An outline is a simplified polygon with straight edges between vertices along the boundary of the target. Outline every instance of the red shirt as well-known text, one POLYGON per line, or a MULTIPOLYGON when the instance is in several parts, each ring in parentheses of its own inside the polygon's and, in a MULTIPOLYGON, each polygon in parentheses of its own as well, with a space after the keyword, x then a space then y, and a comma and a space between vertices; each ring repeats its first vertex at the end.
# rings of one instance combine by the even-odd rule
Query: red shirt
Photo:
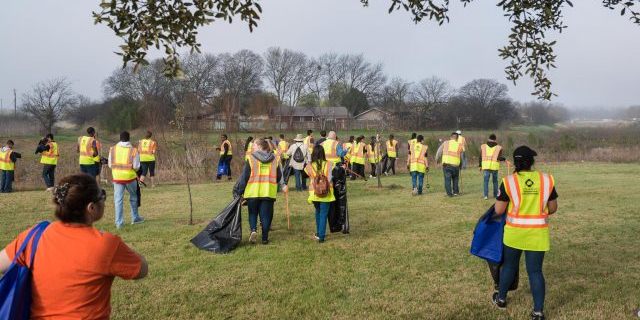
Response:
MULTIPOLYGON (((133 251, 117 236, 97 230, 95 227, 71 225, 60 222, 52 222, 43 233, 36 253, 33 268, 33 298, 31 310, 31 319, 110 319, 110 289, 115 276, 127 279, 133 279, 139 274, 142 264, 140 257, 133 251)), ((22 233, 5 248, 7 254, 12 260, 31 228, 22 233)), ((17 261, 24 266, 26 257, 30 257, 31 247, 29 244, 24 255, 17 261)))

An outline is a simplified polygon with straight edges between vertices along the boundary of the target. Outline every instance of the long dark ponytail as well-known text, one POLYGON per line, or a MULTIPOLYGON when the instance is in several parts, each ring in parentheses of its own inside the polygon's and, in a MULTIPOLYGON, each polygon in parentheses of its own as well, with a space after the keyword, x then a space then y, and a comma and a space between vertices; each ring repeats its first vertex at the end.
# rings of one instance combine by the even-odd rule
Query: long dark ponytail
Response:
POLYGON ((316 168, 317 172, 322 170, 322 165, 323 161, 326 161, 325 153, 324 148, 320 145, 316 145, 313 149, 311 159, 312 164, 316 164, 316 168))

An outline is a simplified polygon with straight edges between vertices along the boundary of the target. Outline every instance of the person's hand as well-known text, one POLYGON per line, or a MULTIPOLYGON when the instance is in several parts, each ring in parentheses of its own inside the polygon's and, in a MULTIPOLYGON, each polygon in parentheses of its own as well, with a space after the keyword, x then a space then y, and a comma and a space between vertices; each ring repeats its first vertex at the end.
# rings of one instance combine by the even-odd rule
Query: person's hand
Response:
POLYGON ((216 147, 215 150, 220 151, 221 149, 222 148, 216 147))
POLYGON ((286 185, 284 185, 282 189, 283 192, 286 193, 288 192, 288 186, 286 185))

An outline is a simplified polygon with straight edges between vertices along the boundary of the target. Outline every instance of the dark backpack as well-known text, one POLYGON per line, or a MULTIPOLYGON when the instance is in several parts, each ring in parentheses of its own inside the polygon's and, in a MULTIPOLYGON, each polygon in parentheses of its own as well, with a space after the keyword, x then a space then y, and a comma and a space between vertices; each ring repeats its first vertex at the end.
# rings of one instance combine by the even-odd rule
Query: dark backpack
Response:
POLYGON ((317 197, 322 198, 326 197, 328 195, 329 191, 329 183, 328 179, 324 174, 321 167, 318 173, 317 171, 315 178, 313 179, 314 187, 314 193, 317 197))
POLYGON ((304 162, 304 155, 299 145, 293 155, 293 160, 300 163, 304 162))

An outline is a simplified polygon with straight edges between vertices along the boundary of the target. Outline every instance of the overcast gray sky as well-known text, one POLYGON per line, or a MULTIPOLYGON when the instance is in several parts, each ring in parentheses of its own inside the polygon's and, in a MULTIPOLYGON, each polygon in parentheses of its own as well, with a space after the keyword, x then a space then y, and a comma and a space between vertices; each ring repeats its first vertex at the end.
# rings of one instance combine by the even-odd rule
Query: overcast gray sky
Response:
MULTIPOLYGON (((270 46, 279 46, 301 51, 315 57, 325 52, 362 53, 372 62, 382 62, 389 78, 397 76, 413 82, 434 75, 447 79, 457 87, 474 78, 492 78, 508 84, 511 96, 516 100, 530 101, 532 88, 530 80, 520 81, 516 87, 505 80, 503 70, 506 63, 499 58, 497 51, 506 41, 510 25, 494 1, 478 0, 465 9, 455 4, 451 13, 451 24, 440 27, 428 21, 415 25, 406 13, 387 14, 387 1, 378 0, 364 9, 357 0, 280 0, 261 2, 264 10, 259 27, 251 34, 243 23, 216 23, 201 30, 201 40, 205 52, 231 52, 241 49, 250 49, 261 53, 270 46)), ((64 76, 72 82, 75 91, 95 99, 102 99, 102 81, 116 68, 121 66, 120 58, 113 53, 121 42, 104 25, 93 25, 91 11, 97 8, 99 1, 75 0, 22 0, 4 2, 0 14, 0 95, 6 109, 13 104, 13 87, 18 91, 18 97, 36 83, 50 78, 64 76)), ((618 13, 603 8, 599 0, 574 1, 575 7, 565 9, 565 22, 570 27, 557 37, 558 69, 552 72, 554 91, 560 95, 554 100, 569 107, 622 106, 640 105, 640 29, 618 13)))

